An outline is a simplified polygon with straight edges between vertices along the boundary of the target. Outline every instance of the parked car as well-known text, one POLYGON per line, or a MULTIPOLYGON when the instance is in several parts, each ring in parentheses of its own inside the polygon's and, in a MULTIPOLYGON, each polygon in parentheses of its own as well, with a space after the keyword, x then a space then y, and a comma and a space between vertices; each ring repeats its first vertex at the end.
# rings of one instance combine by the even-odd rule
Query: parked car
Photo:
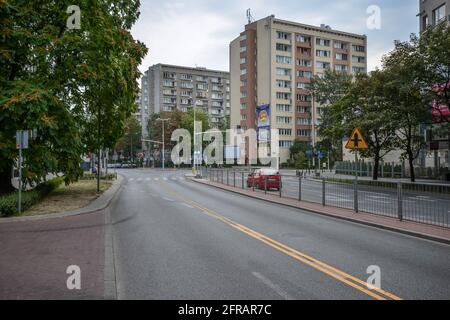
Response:
POLYGON ((257 188, 261 189, 265 189, 266 181, 267 179, 267 189, 273 189, 280 190, 282 187, 282 183, 280 175, 278 170, 269 168, 269 169, 262 168, 264 169, 255 169, 252 173, 248 175, 247 180, 247 187, 250 188, 254 185, 256 189, 257 188))

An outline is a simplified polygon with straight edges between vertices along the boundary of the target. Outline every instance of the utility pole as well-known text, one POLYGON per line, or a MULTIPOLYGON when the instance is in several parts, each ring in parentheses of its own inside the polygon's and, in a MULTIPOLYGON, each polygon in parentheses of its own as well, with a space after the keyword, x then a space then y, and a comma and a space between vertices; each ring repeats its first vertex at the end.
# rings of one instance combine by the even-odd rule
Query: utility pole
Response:
POLYGON ((162 168, 164 171, 165 167, 165 123, 166 121, 170 121, 170 119, 164 119, 158 118, 157 121, 161 121, 162 123, 162 134, 163 138, 162 145, 162 168))

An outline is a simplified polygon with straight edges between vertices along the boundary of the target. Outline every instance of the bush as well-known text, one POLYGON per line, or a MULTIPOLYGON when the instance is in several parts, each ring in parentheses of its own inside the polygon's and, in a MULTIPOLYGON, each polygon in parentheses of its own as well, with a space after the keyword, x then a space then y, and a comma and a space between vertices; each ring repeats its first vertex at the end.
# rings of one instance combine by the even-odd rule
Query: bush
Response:
MULTIPOLYGON (((22 192, 22 197, 21 201, 22 207, 22 211, 26 210, 44 198, 44 197, 57 188, 64 182, 64 177, 58 177, 43 183, 34 189, 29 191, 22 192)), ((0 197, 0 217, 6 217, 16 215, 18 214, 17 206, 18 200, 18 193, 14 193, 4 196, 0 197)))
MULTIPOLYGON (((97 174, 93 173, 86 173, 79 179, 82 180, 96 180, 97 178, 97 174)), ((113 180, 117 179, 117 174, 111 173, 107 173, 109 174, 102 174, 101 176, 101 180, 105 180, 110 181, 108 180, 113 180)))

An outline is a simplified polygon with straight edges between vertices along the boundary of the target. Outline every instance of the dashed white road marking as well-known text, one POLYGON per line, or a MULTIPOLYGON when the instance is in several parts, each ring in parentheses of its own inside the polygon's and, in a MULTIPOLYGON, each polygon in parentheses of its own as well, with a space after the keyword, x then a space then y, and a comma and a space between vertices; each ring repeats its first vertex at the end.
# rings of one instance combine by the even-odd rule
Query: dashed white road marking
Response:
POLYGON ((293 298, 279 286, 278 285, 274 283, 266 277, 261 274, 262 273, 256 272, 252 272, 253 277, 254 276, 262 282, 273 290, 280 296, 284 299, 287 300, 293 300, 293 298))
POLYGON ((159 181, 159 178, 154 178, 154 181, 159 181))
POLYGON ((190 205, 185 203, 180 203, 183 205, 189 208, 194 209, 196 209, 194 207, 190 205))
POLYGON ((174 202, 175 200, 169 198, 163 197, 163 199, 170 202, 174 202))
POLYGON ((168 181, 168 178, 166 177, 163 178, 164 181, 168 181))
POLYGON ((134 181, 134 178, 130 178, 129 181, 134 181))

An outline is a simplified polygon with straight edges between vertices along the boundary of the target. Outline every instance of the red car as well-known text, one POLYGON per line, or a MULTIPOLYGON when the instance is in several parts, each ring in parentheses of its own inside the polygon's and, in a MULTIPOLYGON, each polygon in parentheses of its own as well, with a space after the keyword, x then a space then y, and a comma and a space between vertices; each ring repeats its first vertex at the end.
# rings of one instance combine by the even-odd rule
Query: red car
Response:
POLYGON ((255 169, 252 174, 249 174, 247 181, 247 187, 250 188, 254 187, 265 190, 265 181, 267 178, 267 189, 273 189, 280 190, 282 186, 281 178, 278 170, 274 169, 255 169))

